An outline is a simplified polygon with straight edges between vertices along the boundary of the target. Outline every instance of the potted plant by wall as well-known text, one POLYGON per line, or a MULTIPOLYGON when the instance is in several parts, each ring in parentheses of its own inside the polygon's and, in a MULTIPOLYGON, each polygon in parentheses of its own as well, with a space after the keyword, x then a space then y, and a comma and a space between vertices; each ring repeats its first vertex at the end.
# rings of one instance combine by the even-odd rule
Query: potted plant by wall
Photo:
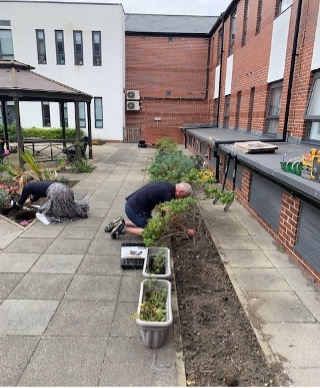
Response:
POLYGON ((153 277, 161 279, 170 279, 171 275, 170 250, 165 247, 149 247, 147 252, 147 256, 144 262, 143 271, 143 276, 148 278, 153 277))
POLYGON ((171 284, 168 280, 162 279, 146 279, 141 283, 140 290, 138 309, 137 313, 135 315, 137 325, 140 327, 142 339, 144 346, 148 348, 160 348, 165 342, 169 329, 173 322, 171 298, 171 284))

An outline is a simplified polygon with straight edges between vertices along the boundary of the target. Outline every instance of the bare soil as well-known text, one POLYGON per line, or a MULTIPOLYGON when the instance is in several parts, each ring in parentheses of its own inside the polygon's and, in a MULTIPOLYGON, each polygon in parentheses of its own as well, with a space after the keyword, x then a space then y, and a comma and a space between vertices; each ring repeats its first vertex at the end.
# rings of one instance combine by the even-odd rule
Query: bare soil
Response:
POLYGON ((174 261, 175 278, 180 318, 180 326, 187 382, 188 386, 275 386, 284 385, 287 379, 282 373, 281 365, 268 365, 249 320, 235 292, 220 256, 202 220, 199 211, 196 209, 183 219, 184 224, 197 230, 196 238, 190 239, 185 236, 174 234, 171 248, 174 261))

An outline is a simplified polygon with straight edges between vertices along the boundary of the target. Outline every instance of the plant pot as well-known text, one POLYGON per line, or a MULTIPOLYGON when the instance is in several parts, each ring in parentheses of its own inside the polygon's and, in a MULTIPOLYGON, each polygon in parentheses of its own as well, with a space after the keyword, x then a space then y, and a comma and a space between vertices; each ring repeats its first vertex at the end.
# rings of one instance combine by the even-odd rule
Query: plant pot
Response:
POLYGON ((143 343, 146 348, 150 348, 152 349, 159 348, 165 343, 169 329, 173 322, 172 310, 171 295, 171 284, 168 280, 164 280, 160 279, 152 280, 145 279, 141 284, 140 289, 139 301, 136 322, 140 329, 143 343), (155 288, 167 291, 166 310, 166 320, 161 322, 153 321, 146 321, 140 319, 141 305, 146 299, 146 295, 150 290, 150 282, 154 282, 155 288))
POLYGON ((164 247, 149 247, 147 252, 147 256, 145 262, 144 260, 143 273, 142 271, 143 276, 148 278, 153 277, 160 279, 170 279, 171 275, 170 251, 168 248, 164 247), (152 270, 152 265, 150 265, 152 258, 160 253, 161 252, 163 252, 165 256, 165 262, 164 271, 160 273, 154 273, 152 270))

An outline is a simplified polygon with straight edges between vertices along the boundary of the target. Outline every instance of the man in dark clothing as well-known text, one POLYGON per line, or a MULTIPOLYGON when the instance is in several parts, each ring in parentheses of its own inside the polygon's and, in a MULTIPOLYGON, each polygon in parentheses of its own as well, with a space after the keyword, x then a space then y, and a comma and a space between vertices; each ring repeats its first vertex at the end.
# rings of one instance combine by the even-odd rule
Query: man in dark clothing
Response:
POLYGON ((146 225, 148 220, 152 217, 152 210, 159 204, 173 199, 184 198, 190 196, 192 189, 190 185, 183 182, 173 185, 168 182, 150 182, 133 193, 126 198, 125 212, 130 221, 124 222, 123 218, 120 217, 109 224, 105 228, 105 232, 111 232, 111 237, 115 239, 119 237, 120 234, 127 233, 133 234, 138 236, 142 236, 143 229, 146 225))

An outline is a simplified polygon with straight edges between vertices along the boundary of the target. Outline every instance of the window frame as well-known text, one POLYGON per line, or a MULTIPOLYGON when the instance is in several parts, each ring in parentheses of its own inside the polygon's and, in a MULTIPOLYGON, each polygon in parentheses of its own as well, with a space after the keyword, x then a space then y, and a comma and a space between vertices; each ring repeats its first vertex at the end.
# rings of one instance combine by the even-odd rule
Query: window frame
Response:
POLYGON ((258 34, 259 33, 261 29, 262 15, 263 4, 263 0, 258 0, 257 16, 256 23, 256 34, 258 34))
POLYGON ((229 41, 229 45, 228 56, 232 55, 234 51, 235 38, 236 34, 236 22, 237 10, 236 8, 231 12, 230 19, 230 24, 229 41))
POLYGON ((223 128, 227 128, 228 130, 229 121, 230 111, 231 95, 229 94, 230 95, 225 95, 224 107, 223 118, 223 128))
POLYGON ((14 59, 13 38, 12 40, 12 30, 10 29, 0 29, 0 35, 2 31, 3 32, 8 32, 8 36, 9 35, 11 36, 7 38, 5 37, 0 37, 0 59, 14 59), (3 54, 3 50, 1 48, 4 45, 1 45, 1 41, 5 40, 3 39, 9 39, 7 40, 11 42, 10 48, 10 54, 9 51, 5 51, 3 54))
POLYGON ((241 106, 242 92, 241 90, 237 92, 236 109, 235 125, 235 129, 239 129, 240 116, 241 106))
POLYGON ((74 30, 73 32, 73 36, 74 54, 74 64, 78 66, 82 66, 84 65, 83 50, 83 38, 82 31, 80 30, 74 30), (77 36, 81 37, 80 38, 80 43, 77 43, 77 36), (77 46, 81 47, 80 48, 80 52, 78 54, 77 51, 77 46))
POLYGON ((65 65, 65 55, 64 36, 64 31, 62 30, 55 30, 55 37, 56 55, 56 61, 57 65, 65 65), (61 41, 58 41, 58 34, 61 33, 62 37, 61 41), (61 43, 61 47, 62 53, 59 53, 59 43, 61 43))
POLYGON ((244 9, 243 26, 241 44, 243 46, 246 44, 247 34, 248 21, 249 13, 249 0, 245 0, 244 5, 244 9))
POLYGON ((43 29, 36 29, 36 38, 37 48, 38 64, 47 64, 46 49, 45 34, 45 30, 43 29), (43 38, 42 38, 38 35, 41 33, 43 34, 43 38))
POLYGON ((93 62, 93 66, 102 66, 102 54, 101 35, 101 31, 92 31, 92 48, 93 62), (95 41, 95 36, 98 36, 99 38, 99 42, 97 43, 95 41), (95 50, 95 45, 98 44, 99 45, 99 49, 97 50, 95 50), (94 52, 98 50, 98 54, 94 52))
POLYGON ((79 122, 80 128, 86 128, 86 109, 85 102, 81 102, 83 101, 79 102, 79 122))
POLYGON ((268 95, 268 99, 266 113, 266 124, 265 131, 263 131, 269 135, 277 135, 279 127, 278 126, 280 117, 281 109, 281 103, 283 87, 283 83, 282 81, 280 82, 276 82, 269 85, 268 95), (280 96, 279 100, 278 113, 276 114, 269 113, 270 109, 273 105, 271 105, 273 100, 273 94, 276 89, 280 89, 280 96), (269 125, 272 121, 272 123, 277 123, 276 131, 269 131, 269 125))
POLYGON ((320 97, 320 71, 318 71, 314 73, 314 75, 313 80, 311 85, 309 94, 306 106, 304 118, 306 122, 307 126, 307 128, 306 141, 318 144, 320 144, 320 136, 319 134, 319 139, 309 137, 314 123, 318 123, 319 129, 320 131, 320 111, 319 114, 310 114, 309 109, 310 111, 310 107, 313 102, 313 100, 318 101, 320 97))
POLYGON ((44 128, 48 128, 51 127, 51 123, 50 106, 50 102, 46 101, 41 101, 42 119, 43 126, 44 128), (45 121, 48 120, 48 122, 45 121))
POLYGON ((218 32, 217 50, 217 66, 221 65, 222 61, 222 53, 223 33, 223 28, 221 27, 218 32))
POLYGON ((247 128, 247 132, 251 132, 252 128, 253 113, 254 109, 255 90, 255 87, 252 87, 250 90, 249 106, 248 123, 247 128))
POLYGON ((95 124, 95 128, 103 128, 103 108, 102 97, 94 97, 94 110, 95 124), (98 112, 98 102, 100 102, 100 106, 101 112, 98 112), (99 116, 98 113, 100 113, 101 117, 102 118, 97 117, 99 116), (100 123, 101 121, 101 125, 100 123))

